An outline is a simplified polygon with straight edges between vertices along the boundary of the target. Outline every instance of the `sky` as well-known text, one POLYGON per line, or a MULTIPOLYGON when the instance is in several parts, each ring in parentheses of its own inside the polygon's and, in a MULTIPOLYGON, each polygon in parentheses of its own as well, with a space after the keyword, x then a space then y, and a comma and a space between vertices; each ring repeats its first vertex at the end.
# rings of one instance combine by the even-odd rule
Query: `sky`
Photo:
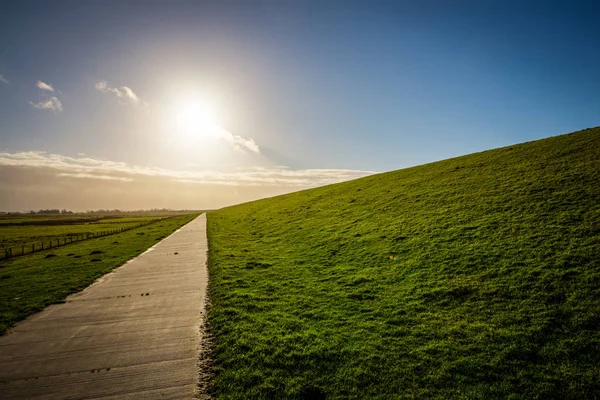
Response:
POLYGON ((270 1, 254 0, 232 1, 76 1, 24 1, 4 3, 0 15, 0 211, 24 211, 45 208, 65 208, 77 211, 117 208, 127 210, 149 208, 208 209, 356 178, 600 125, 600 2, 467 1, 270 1))

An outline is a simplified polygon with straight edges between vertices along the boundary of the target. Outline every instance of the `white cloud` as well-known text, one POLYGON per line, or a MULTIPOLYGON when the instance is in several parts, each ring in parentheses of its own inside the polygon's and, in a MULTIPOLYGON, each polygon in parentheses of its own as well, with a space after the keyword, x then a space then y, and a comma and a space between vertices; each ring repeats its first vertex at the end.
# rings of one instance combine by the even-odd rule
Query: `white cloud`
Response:
POLYGON ((98 175, 82 173, 60 173, 56 176, 61 177, 68 177, 86 179, 114 180, 128 182, 134 181, 132 178, 119 177, 106 175, 98 175))
POLYGON ((56 170, 57 176, 96 179, 126 181, 132 181, 146 177, 160 178, 183 183, 237 186, 268 186, 287 187, 291 189, 309 188, 358 178, 373 174, 373 171, 367 171, 344 169, 308 169, 298 170, 285 167, 265 167, 240 169, 232 171, 196 170, 174 170, 137 166, 119 162, 82 157, 77 158, 35 151, 15 153, 0 153, 0 166, 25 167, 56 170))
POLYGON ((39 89, 46 90, 52 92, 54 92, 54 88, 51 85, 44 82, 38 80, 36 84, 36 85, 39 89))
POLYGON ((49 99, 45 101, 41 101, 37 103, 30 102, 30 104, 34 107, 38 109, 45 110, 51 110, 55 112, 61 112, 63 111, 63 107, 61 102, 58 98, 53 96, 49 99))
POLYGON ((138 96, 133 92, 133 90, 128 87, 124 86, 121 89, 127 98, 128 98, 137 103, 139 100, 138 96))
POLYGON ((283 194, 322 185, 353 179, 372 174, 372 172, 340 169, 321 169, 299 170, 283 167, 240 169, 227 172, 204 170, 194 170, 188 166, 185 170, 174 170, 155 168, 146 168, 119 162, 95 159, 88 157, 72 157, 33 151, 17 153, 0 153, 0 210, 17 210, 24 211, 45 208, 65 208, 77 211, 116 208, 126 210, 161 208, 207 210, 283 194))
MULTIPOLYGON (((115 96, 119 98, 130 102, 136 104, 141 103, 139 98, 132 89, 126 86, 123 86, 119 88, 113 88, 109 87, 107 81, 101 81, 95 84, 96 89, 104 93, 111 93, 115 95, 115 96)), ((144 106, 148 104, 147 102, 143 102, 144 106)))
POLYGON ((258 145, 253 138, 246 138, 233 134, 225 129, 220 127, 216 127, 214 134, 217 137, 223 139, 233 145, 236 150, 245 151, 247 150, 256 153, 260 153, 260 149, 258 145))
POLYGON ((7 84, 11 83, 3 76, 5 75, 0 74, 0 82, 5 83, 3 84, 7 84))
POLYGON ((231 134, 232 138, 233 138, 233 142, 238 149, 240 148, 244 148, 256 153, 260 153, 259 147, 251 137, 247 139, 240 136, 234 135, 231 134))
MULTIPOLYGON (((63 107, 61 102, 58 97, 53 96, 45 100, 37 102, 38 103, 30 102, 30 104, 35 108, 43 110, 51 110, 57 113, 63 111, 63 107)), ((45 91, 54 92, 55 90, 51 85, 39 80, 36 82, 36 86, 40 89, 45 91)))

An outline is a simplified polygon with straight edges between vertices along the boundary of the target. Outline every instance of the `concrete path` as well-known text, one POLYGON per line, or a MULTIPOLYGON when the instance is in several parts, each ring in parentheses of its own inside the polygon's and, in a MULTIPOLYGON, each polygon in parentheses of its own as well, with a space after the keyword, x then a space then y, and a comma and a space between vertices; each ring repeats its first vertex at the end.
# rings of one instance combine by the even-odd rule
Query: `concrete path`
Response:
POLYGON ((207 246, 206 233, 206 218, 203 214, 143 254, 107 275, 83 291, 69 297, 66 304, 54 305, 20 323, 0 339, 0 399, 193 399, 200 379, 198 366, 201 340, 200 328, 203 321, 203 306, 207 282, 206 259, 207 246))

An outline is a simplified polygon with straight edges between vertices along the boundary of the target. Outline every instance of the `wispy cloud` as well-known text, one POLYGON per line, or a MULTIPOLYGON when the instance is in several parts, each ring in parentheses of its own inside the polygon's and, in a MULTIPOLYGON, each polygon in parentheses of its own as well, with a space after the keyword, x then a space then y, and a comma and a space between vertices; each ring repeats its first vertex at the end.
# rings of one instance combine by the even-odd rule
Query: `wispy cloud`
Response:
MULTIPOLYGON (((104 93, 111 93, 115 95, 119 99, 127 101, 134 104, 140 104, 140 99, 132 89, 126 86, 123 86, 119 88, 115 88, 109 87, 107 81, 101 81, 95 84, 96 89, 104 93)), ((147 103, 143 102, 144 105, 147 105, 147 103)))
POLYGON ((9 84, 10 82, 3 76, 5 75, 0 74, 0 82, 5 84, 9 84))
POLYGON ((373 172, 338 169, 314 169, 296 170, 284 167, 241 169, 227 172, 204 170, 195 170, 190 167, 185 170, 174 170, 144 167, 87 157, 72 157, 33 151, 17 153, 0 152, 0 210, 17 210, 24 211, 43 208, 65 208, 77 211, 118 208, 125 210, 159 208, 192 209, 211 209, 327 184, 353 179, 368 175, 373 172))
POLYGON ((39 103, 30 102, 31 105, 36 108, 42 110, 51 110, 55 112, 56 113, 61 112, 63 111, 63 107, 61 102, 57 97, 53 96, 54 97, 50 97, 48 100, 37 102, 39 103))
POLYGON ((343 169, 305 169, 299 170, 286 167, 266 167, 241 169, 230 171, 198 170, 175 170, 147 167, 141 167, 125 163, 84 157, 77 158, 43 152, 34 151, 15 153, 0 153, 0 166, 10 166, 36 168, 56 171, 56 175, 60 177, 69 177, 110 180, 133 181, 139 178, 148 177, 160 178, 183 183, 222 185, 235 186, 283 186, 291 188, 303 188, 314 187, 358 178, 373 174, 373 171, 367 171, 343 169))
MULTIPOLYGON (((50 94, 43 94, 40 96, 47 99, 38 102, 34 102, 30 101, 30 104, 35 108, 42 110, 50 110, 57 114, 63 111, 63 106, 59 98, 55 96, 48 97, 50 94)), ((39 80, 36 83, 36 87, 44 91, 55 92, 54 88, 51 85, 39 80)))
POLYGON ((253 138, 245 138, 241 136, 235 135, 223 128, 219 127, 215 127, 215 136, 228 142, 237 150, 244 151, 249 151, 255 153, 260 153, 260 149, 258 145, 253 138))
POLYGON ((113 180, 127 182, 133 181, 133 179, 131 178, 120 177, 107 175, 99 175, 83 173, 60 173, 56 176, 61 177, 67 177, 85 179, 113 180))
POLYGON ((38 80, 36 84, 36 85, 39 89, 46 90, 52 92, 54 92, 54 88, 51 85, 44 82, 38 80))

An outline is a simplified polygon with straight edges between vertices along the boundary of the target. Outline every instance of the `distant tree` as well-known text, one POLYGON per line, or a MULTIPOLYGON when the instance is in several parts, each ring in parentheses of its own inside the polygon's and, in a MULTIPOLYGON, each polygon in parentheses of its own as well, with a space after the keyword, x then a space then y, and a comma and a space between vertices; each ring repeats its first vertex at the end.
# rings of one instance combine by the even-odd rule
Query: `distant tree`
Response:
POLYGON ((58 209, 41 209, 36 213, 41 214, 60 214, 60 210, 58 209))

